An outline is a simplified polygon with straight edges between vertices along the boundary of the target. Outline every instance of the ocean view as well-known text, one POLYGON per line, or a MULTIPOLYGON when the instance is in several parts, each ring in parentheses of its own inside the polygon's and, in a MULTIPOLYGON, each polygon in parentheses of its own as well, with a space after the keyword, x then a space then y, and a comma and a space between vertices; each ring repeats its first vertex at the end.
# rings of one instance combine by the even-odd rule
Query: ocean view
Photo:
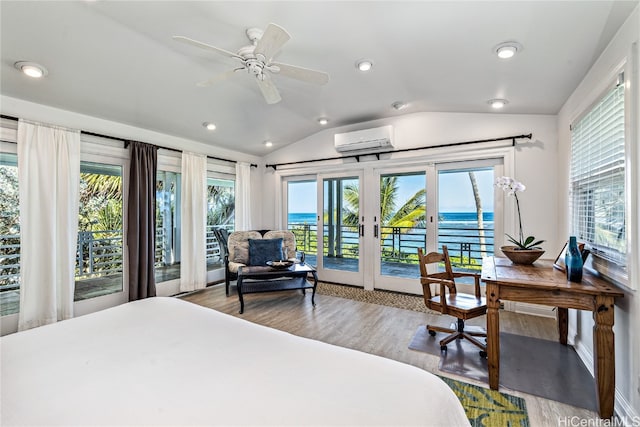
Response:
MULTIPOLYGON (((477 228, 476 212, 440 212, 439 216, 441 219, 440 223, 445 226, 454 223, 461 226, 464 225, 468 228, 477 228)), ((316 213, 289 213, 288 218, 288 224, 315 224, 316 220, 316 213)), ((493 212, 483 212, 483 219, 486 227, 488 226, 487 222, 490 222, 492 228, 493 216, 494 218, 493 212)))
MULTIPOLYGON (((438 248, 446 244, 452 256, 470 256, 477 260, 481 260, 484 254, 480 252, 481 247, 476 212, 440 212, 438 226, 438 248)), ((401 230, 400 234, 389 227, 380 227, 383 241, 383 247, 406 254, 414 254, 417 248, 426 248, 426 234, 424 228, 416 228, 409 230, 401 230)), ((483 212, 483 225, 486 249, 490 254, 493 250, 494 222, 493 212, 483 212)), ((315 233, 316 223, 316 213, 291 213, 288 217, 288 225, 304 224, 309 225, 311 231, 315 233)), ((343 233, 343 241, 351 243, 356 243, 358 239, 358 233, 347 229, 343 233)))

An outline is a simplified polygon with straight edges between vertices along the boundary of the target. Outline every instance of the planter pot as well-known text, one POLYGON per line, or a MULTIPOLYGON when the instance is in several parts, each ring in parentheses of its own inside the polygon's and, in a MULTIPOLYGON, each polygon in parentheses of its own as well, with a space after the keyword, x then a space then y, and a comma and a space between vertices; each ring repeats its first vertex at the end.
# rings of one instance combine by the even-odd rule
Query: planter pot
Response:
POLYGON ((539 257, 543 255, 545 251, 541 249, 532 249, 524 250, 520 249, 516 246, 502 246, 501 250, 505 256, 509 259, 515 264, 527 265, 531 264, 536 261, 539 257))

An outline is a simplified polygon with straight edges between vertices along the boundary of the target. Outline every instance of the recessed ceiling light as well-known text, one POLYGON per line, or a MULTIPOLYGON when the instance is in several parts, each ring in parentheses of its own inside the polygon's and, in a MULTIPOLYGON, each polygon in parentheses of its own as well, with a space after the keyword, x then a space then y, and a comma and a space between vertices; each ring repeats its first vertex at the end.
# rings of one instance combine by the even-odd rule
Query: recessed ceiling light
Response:
POLYGON ((324 126, 324 125, 328 124, 329 120, 326 118, 320 118, 317 120, 319 124, 324 126))
POLYGON ((267 140, 267 141, 264 142, 264 145, 267 147, 272 147, 273 145, 273 143, 272 142, 267 140))
POLYGON ((356 62, 356 66, 358 70, 365 72, 371 70, 373 66, 373 62, 369 60, 364 59, 356 62))
POLYGON ((47 69, 41 65, 33 62, 23 61, 19 61, 14 64, 14 67, 22 72, 28 76, 34 78, 40 78, 46 76, 48 73, 47 69))
POLYGON ((408 104, 404 102, 400 101, 396 101, 391 105, 394 109, 399 111, 404 109, 408 107, 408 104))
POLYGON ((216 125, 213 123, 208 122, 204 122, 202 125, 208 130, 212 131, 216 129, 216 125))
POLYGON ((522 45, 516 42, 504 42, 495 47, 495 52, 500 59, 508 59, 513 57, 514 55, 522 50, 522 45))
POLYGON ((508 105, 508 101, 504 99, 492 99, 488 101, 488 104, 490 104, 492 108, 496 109, 500 109, 504 107, 507 103, 508 105))

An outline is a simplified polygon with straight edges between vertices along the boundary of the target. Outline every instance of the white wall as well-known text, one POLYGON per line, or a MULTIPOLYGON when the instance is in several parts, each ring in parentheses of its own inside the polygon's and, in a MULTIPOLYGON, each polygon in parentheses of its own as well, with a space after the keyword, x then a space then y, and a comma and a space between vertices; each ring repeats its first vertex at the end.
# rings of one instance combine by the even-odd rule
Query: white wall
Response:
MULTIPOLYGON (((638 128, 640 118, 636 104, 633 114, 635 124, 630 128, 631 146, 635 151, 630 154, 628 166, 631 171, 630 187, 628 192, 633 200, 630 204, 631 210, 627 223, 627 231, 631 239, 629 275, 631 284, 637 291, 626 291, 623 299, 616 302, 615 322, 614 329, 616 344, 616 413, 627 421, 640 415, 640 304, 640 299, 637 293, 640 288, 640 249, 638 240, 640 220, 640 213, 638 209, 638 195, 640 191, 640 152, 637 148, 639 139, 638 128)), ((637 54, 632 55, 633 43, 637 44, 640 37, 640 16, 639 7, 635 10, 562 108, 558 115, 559 143, 558 160, 558 181, 559 232, 561 236, 569 236, 568 187, 570 156, 570 137, 569 124, 602 94, 608 82, 612 80, 618 67, 627 59, 635 69, 635 74, 629 94, 633 94, 636 103, 639 95, 638 71, 640 64, 637 54)), ((590 312, 571 312, 570 323, 570 334, 573 335, 577 351, 591 370, 593 365, 592 338, 593 319, 590 312)))
MULTIPOLYGON (((390 124, 395 130, 395 149, 401 149, 533 133, 532 141, 519 140, 515 153, 515 171, 505 171, 524 183, 528 188, 520 197, 525 233, 544 239, 545 258, 555 258, 564 242, 558 238, 556 213, 557 207, 556 184, 557 132, 555 116, 545 115, 478 114, 466 113, 441 113, 423 112, 336 128, 326 129, 265 157, 266 164, 334 157, 339 155, 334 148, 334 134, 390 124)), ((278 176, 271 168, 264 170, 263 193, 263 223, 266 228, 279 226, 281 206, 279 192, 280 184, 278 176)), ((433 154, 455 150, 450 148, 446 149, 426 150, 392 154, 389 160, 382 161, 401 165, 408 160, 424 159, 425 164, 433 154)), ((301 165, 302 169, 336 168, 340 165, 355 168, 362 167, 352 159, 301 165)), ((513 233, 517 221, 513 218, 507 221, 511 226, 504 228, 509 234, 513 233)), ((375 161, 375 157, 368 156, 364 161, 375 161)), ((470 150, 471 145, 456 150, 470 150)), ((510 205, 509 212, 514 213, 515 209, 510 205)))

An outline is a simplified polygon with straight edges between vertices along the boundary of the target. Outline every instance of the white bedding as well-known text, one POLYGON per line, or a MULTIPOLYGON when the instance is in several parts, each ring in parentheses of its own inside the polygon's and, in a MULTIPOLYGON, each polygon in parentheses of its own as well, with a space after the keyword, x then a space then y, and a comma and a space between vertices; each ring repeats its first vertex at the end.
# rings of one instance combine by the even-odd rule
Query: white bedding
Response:
POLYGON ((21 425, 367 425, 469 425, 462 407, 449 387, 435 376, 415 367, 380 357, 319 342, 258 325, 177 299, 157 297, 126 304, 89 315, 10 335, 1 339, 1 422, 2 426, 21 425))

